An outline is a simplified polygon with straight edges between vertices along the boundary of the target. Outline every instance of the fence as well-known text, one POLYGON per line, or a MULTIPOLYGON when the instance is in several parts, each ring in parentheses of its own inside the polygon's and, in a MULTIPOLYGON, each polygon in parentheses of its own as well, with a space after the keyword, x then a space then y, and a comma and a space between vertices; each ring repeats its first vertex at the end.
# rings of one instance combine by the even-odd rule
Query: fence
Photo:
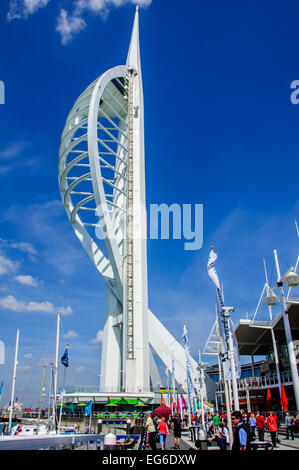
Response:
POLYGON ((73 434, 71 435, 60 435, 34 436, 26 437, 28 436, 4 437, 0 438, 0 451, 3 450, 56 450, 68 446, 72 450, 77 450, 78 448, 83 446, 83 450, 89 450, 89 444, 92 444, 92 450, 97 450, 99 445, 101 449, 103 448, 104 438, 104 434, 73 434))
MULTIPOLYGON (((258 377, 254 377, 242 378, 237 380, 238 390, 252 389, 278 387, 278 379, 276 374, 271 375, 267 375, 258 377)), ((287 385, 292 384, 292 379, 291 372, 282 372, 281 375, 281 381, 283 385, 287 385)), ((217 382, 217 391, 221 391, 224 392, 224 384, 221 380, 221 382, 217 382)))

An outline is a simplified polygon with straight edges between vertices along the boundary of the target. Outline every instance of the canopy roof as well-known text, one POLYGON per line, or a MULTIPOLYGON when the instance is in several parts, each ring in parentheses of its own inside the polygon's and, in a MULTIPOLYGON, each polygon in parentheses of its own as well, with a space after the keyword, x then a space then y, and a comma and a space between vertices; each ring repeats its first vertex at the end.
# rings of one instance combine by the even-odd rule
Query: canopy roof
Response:
MULTIPOLYGON (((240 355, 267 355, 273 351, 271 332, 271 327, 274 327, 275 339, 278 344, 282 344, 286 342, 284 329, 283 316, 283 312, 281 312, 271 321, 254 321, 242 319, 236 324, 235 332, 238 343, 240 355)), ((299 340, 299 299, 293 299, 293 303, 289 304, 288 313, 293 340, 299 340)))
POLYGON ((166 417, 164 418, 168 419, 170 414, 172 413, 171 408, 170 408, 163 404, 161 404, 158 408, 154 409, 153 414, 161 417, 166 417))

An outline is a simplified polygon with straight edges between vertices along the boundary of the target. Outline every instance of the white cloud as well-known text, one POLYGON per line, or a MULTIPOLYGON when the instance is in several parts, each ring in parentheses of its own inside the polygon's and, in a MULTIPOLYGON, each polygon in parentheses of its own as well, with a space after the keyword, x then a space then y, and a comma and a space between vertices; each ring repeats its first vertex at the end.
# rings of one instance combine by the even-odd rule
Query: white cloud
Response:
POLYGON ((32 359, 33 357, 32 353, 28 353, 24 355, 24 358, 27 359, 32 359))
POLYGON ((39 312, 55 314, 60 313, 63 315, 71 314, 72 310, 70 306, 64 307, 55 307, 51 302, 47 301, 39 303, 40 302, 31 301, 27 303, 23 301, 18 301, 13 295, 8 295, 7 297, 0 299, 0 307, 13 311, 20 312, 39 312))
POLYGON ((78 34, 81 30, 85 28, 86 24, 84 20, 81 17, 70 14, 64 9, 61 9, 60 14, 57 21, 56 31, 60 33, 61 37, 61 41, 64 45, 68 43, 72 39, 74 35, 78 34))
POLYGON ((0 238, 0 242, 1 246, 7 247, 10 248, 14 248, 29 254, 36 254, 36 252, 34 248, 31 243, 25 242, 16 242, 9 240, 5 240, 0 238))
POLYGON ((9 10, 7 14, 7 20, 10 21, 17 19, 26 19, 40 9, 45 7, 49 2, 51 0, 10 0, 9 5, 9 10))
POLYGON ((69 330, 68 332, 62 335, 64 339, 68 339, 77 338, 78 336, 78 334, 73 330, 69 330))
POLYGON ((95 344, 102 343, 103 339, 103 331, 101 330, 99 330, 96 335, 96 338, 92 340, 91 339, 91 343, 95 344))
POLYGON ((26 365, 24 366, 18 366, 18 371, 26 371, 31 370, 32 367, 30 365, 26 365))
POLYGON ((86 23, 82 17, 85 12, 89 12, 95 14, 100 15, 104 18, 106 18, 111 7, 120 7, 129 3, 137 4, 141 7, 148 7, 152 2, 152 0, 77 0, 74 4, 74 9, 71 13, 62 8, 57 21, 56 31, 60 33, 61 37, 61 41, 64 45, 70 42, 76 34, 77 34, 86 27, 86 23))
POLYGON ((14 278, 20 283, 24 285, 27 285, 36 287, 38 286, 38 282, 30 275, 19 275, 14 278))
POLYGON ((7 274, 13 272, 15 272, 18 268, 18 263, 12 261, 3 255, 0 255, 0 275, 7 274))

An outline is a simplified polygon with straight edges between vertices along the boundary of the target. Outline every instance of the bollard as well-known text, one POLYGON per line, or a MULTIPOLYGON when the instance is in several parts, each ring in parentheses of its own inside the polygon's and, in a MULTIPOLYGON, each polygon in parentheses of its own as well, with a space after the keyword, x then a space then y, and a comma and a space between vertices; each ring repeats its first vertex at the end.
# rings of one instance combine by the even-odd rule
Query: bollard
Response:
POLYGON ((127 421, 127 429, 126 427, 127 435, 131 434, 130 433, 131 425, 131 421, 129 418, 127 421))
POLYGON ((102 421, 100 418, 97 422, 97 427, 98 431, 97 431, 99 435, 102 431, 102 421))
POLYGON ((107 450, 115 450, 116 448, 116 437, 114 434, 110 433, 106 435, 104 439, 104 449, 107 450))

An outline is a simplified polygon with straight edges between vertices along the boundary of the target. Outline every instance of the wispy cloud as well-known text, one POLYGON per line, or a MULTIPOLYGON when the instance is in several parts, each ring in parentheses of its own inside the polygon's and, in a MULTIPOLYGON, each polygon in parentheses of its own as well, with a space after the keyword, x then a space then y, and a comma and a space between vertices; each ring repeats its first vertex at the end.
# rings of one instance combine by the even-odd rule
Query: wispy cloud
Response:
POLYGON ((33 358, 33 354, 32 353, 28 353, 24 355, 24 358, 27 359, 32 359, 33 358))
POLYGON ((86 23, 83 16, 86 12, 101 16, 104 20, 108 16, 110 9, 114 7, 120 7, 129 3, 137 4, 141 7, 148 7, 152 2, 152 0, 75 0, 73 10, 70 12, 62 8, 58 17, 57 22, 56 30, 61 36, 61 43, 64 45, 68 44, 73 38, 76 35, 86 27, 86 23))
POLYGON ((65 339, 70 339, 77 338, 79 336, 74 330, 70 330, 61 336, 65 339))
POLYGON ((43 8, 48 4, 50 0, 10 0, 9 5, 9 9, 7 15, 7 20, 10 21, 17 19, 27 19, 31 15, 38 11, 39 9, 43 8))
POLYGON ((36 287, 38 286, 38 283, 36 279, 35 279, 30 275, 17 275, 19 276, 15 276, 15 279, 21 284, 36 287))
POLYGON ((36 254, 36 251, 31 243, 23 242, 15 242, 11 240, 5 240, 0 238, 0 244, 2 247, 13 248, 17 249, 24 252, 32 255, 36 254))
POLYGON ((61 36, 61 43, 64 45, 71 41, 73 37, 85 28, 86 24, 84 20, 80 17, 69 13, 64 9, 60 9, 60 14, 57 20, 56 30, 61 36))
POLYGON ((28 158, 25 152, 28 147, 30 147, 30 143, 23 141, 15 142, 1 150, 0 151, 0 175, 5 175, 14 170, 20 168, 29 167, 33 167, 36 160, 32 158, 28 158))
POLYGON ((17 271, 19 264, 16 262, 14 262, 9 259, 5 256, 4 255, 0 255, 0 275, 8 274, 17 271))
POLYGON ((8 295, 7 297, 0 299, 0 307, 13 311, 18 312, 37 312, 55 314, 59 313, 63 315, 72 314, 73 312, 71 306, 63 307, 55 307, 52 303, 48 301, 42 302, 38 302, 34 301, 26 302, 17 300, 14 296, 8 295))
POLYGON ((103 331, 101 330, 99 330, 96 335, 96 338, 92 340, 91 339, 91 343, 96 344, 102 343, 103 339, 103 331))
POLYGON ((22 371, 26 371, 31 370, 32 367, 29 365, 25 365, 23 366, 18 366, 18 370, 19 372, 22 371))

